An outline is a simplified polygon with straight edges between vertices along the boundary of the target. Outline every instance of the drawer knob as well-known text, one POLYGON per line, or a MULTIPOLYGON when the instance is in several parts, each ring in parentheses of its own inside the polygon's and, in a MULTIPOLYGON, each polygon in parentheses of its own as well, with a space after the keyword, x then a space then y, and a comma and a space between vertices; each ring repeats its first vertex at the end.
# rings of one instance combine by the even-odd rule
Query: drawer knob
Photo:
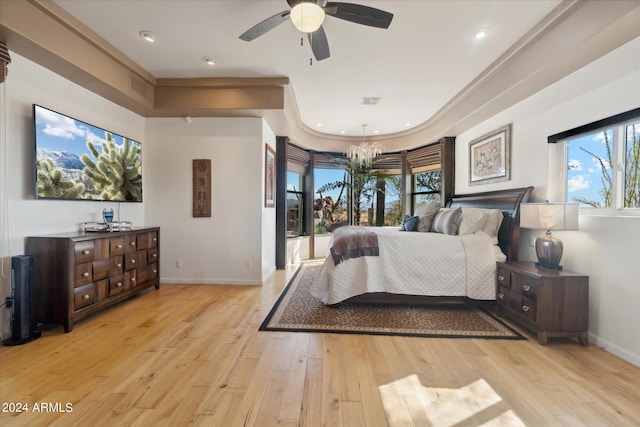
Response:
POLYGON ((157 269, 154 269, 153 272, 155 275, 157 273, 157 269))
POLYGON ((83 252, 81 252, 85 255, 89 255, 90 254, 90 250, 83 250, 83 252))
POLYGON ((154 242, 157 242, 157 238, 155 236, 153 239, 154 242))
POLYGON ((523 290, 525 291, 529 291, 531 289, 530 286, 526 285, 523 285, 523 290))
POLYGON ((118 244, 117 243, 116 248, 121 249, 123 247, 122 244, 118 244))
POLYGON ((136 260, 134 259, 130 261, 132 262, 130 263, 135 264, 136 262, 136 260))
POLYGON ((135 246, 136 244, 136 242, 131 242, 130 244, 131 246, 135 246))
POLYGON ((122 283, 121 282, 117 282, 116 286, 119 287, 123 286, 122 285, 122 283))
POLYGON ((499 277, 498 275, 498 280, 500 281, 504 281, 505 277, 501 275, 499 277))
POLYGON ((82 298, 86 300, 90 298, 89 294, 84 294, 82 298))
POLYGON ((83 275, 85 277, 89 277, 89 272, 84 272, 83 275))
POLYGON ((154 257, 152 258, 157 258, 157 254, 154 253, 152 256, 154 257))
POLYGON ((116 265, 118 268, 122 267, 122 264, 121 263, 117 263, 116 265))
POLYGON ((523 311, 526 312, 530 310, 530 307, 526 306, 527 305, 523 305, 522 308, 523 311))
POLYGON ((497 295, 499 299, 503 299, 504 298, 504 294, 502 293, 500 293, 497 295))
POLYGON ((134 278, 133 276, 130 280, 133 282, 137 281, 136 280, 135 276, 134 278))

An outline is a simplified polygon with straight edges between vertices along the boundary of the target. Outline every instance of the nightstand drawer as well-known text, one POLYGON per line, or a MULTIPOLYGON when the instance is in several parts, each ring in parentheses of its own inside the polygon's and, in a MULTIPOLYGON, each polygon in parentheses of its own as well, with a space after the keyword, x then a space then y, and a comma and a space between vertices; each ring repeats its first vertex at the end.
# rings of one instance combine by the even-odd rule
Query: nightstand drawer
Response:
POLYGON ((526 297, 522 297, 522 304, 520 308, 522 314, 529 319, 536 322, 537 306, 536 300, 526 297))
POLYGON ((538 281, 534 279, 524 276, 513 274, 511 290, 526 296, 530 298, 536 299, 537 293, 538 281))
POLYGON ((499 303, 506 305, 509 298, 510 293, 510 289, 503 286, 499 286, 498 288, 498 292, 496 298, 499 303))
POLYGON ((497 271, 497 281, 499 285, 508 288, 512 287, 511 286, 511 273, 507 270, 502 268, 498 268, 497 271))

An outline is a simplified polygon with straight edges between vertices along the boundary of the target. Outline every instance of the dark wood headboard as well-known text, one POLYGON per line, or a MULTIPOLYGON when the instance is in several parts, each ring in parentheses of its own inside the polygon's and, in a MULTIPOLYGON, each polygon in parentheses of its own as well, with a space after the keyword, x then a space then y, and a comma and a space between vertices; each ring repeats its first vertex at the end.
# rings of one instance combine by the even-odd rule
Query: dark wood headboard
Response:
POLYGON ((508 260, 515 261, 518 259, 518 251, 520 231, 520 204, 528 201, 533 189, 532 185, 528 187, 480 193, 473 193, 461 195, 454 195, 451 200, 447 201, 446 206, 455 208, 459 207, 472 208, 499 209, 503 212, 504 218, 499 231, 498 239, 500 248, 507 257, 508 260))

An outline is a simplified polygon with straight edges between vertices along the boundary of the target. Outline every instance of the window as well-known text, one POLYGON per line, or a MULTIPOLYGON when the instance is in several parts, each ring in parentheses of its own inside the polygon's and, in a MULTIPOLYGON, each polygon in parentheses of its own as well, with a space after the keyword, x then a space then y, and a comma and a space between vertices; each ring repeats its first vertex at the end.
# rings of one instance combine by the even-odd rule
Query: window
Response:
POLYGON ((367 220, 369 225, 382 226, 399 226, 402 222, 403 217, 402 212, 402 174, 380 174, 376 177, 375 190, 372 194, 372 201, 368 210, 367 220))
POLYGON ((314 168, 314 205, 313 209, 314 223, 314 230, 315 234, 325 234, 329 232, 333 226, 339 223, 348 223, 348 217, 347 200, 348 196, 347 175, 344 169, 330 168, 314 168))
POLYGON ((438 165, 434 165, 430 170, 412 173, 412 200, 413 212, 418 204, 426 202, 441 201, 441 170, 438 165))
POLYGON ((566 164, 565 199, 569 202, 578 202, 582 208, 606 208, 621 209, 640 208, 640 111, 636 116, 629 119, 629 114, 620 115, 622 120, 616 123, 609 123, 597 129, 590 129, 588 132, 566 138, 566 164))
POLYGON ((414 212, 418 204, 426 202, 441 201, 442 195, 442 179, 443 147, 442 143, 435 143, 407 152, 407 159, 411 174, 411 211, 414 212))
POLYGON ((286 216, 287 220, 287 237, 293 237, 305 235, 304 224, 304 201, 303 182, 303 175, 292 171, 287 171, 287 191, 286 198, 287 212, 286 216))

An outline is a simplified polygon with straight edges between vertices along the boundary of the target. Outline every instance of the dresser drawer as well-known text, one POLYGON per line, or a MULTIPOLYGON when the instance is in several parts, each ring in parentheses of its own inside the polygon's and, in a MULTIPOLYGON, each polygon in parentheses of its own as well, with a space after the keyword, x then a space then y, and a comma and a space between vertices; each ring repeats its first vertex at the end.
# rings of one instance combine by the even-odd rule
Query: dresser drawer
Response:
POLYGON ((155 232, 149 232, 148 235, 148 248, 157 248, 158 246, 158 233, 154 231, 155 232))
POLYGON ((150 248, 147 252, 148 257, 147 258, 147 263, 149 264, 158 262, 158 249, 156 248, 150 248))
POLYGON ((126 290, 126 288, 124 274, 120 274, 122 275, 111 277, 109 280, 109 295, 111 296, 117 294, 126 290))
POLYGON ((123 274, 124 270, 124 259, 123 255, 119 255, 111 257, 110 262, 110 276, 115 276, 123 274))
POLYGON ((125 271, 133 270, 134 269, 138 266, 139 262, 138 261, 138 256, 137 252, 134 252, 130 253, 126 253, 124 256, 124 267, 125 271))
POLYGON ((125 286, 127 286, 127 288, 131 288, 135 287, 138 283, 137 272, 137 270, 131 270, 125 272, 125 286))
POLYGON ((76 311, 82 308, 92 304, 95 302, 96 294, 95 288, 93 283, 79 287, 74 290, 75 297, 74 298, 74 307, 76 311))
POLYGON ((81 242, 76 242, 74 246, 75 260, 75 264, 87 263, 93 261, 94 257, 94 241, 83 241, 81 242))
POLYGON ((91 261, 86 263, 75 265, 74 287, 78 288, 79 287, 90 283, 93 281, 92 272, 92 265, 91 261))
POLYGON ((106 278, 109 276, 110 268, 110 259, 106 258, 108 259, 96 260, 92 262, 92 277, 93 281, 94 281, 106 278))
POLYGON ((115 238, 111 238, 110 241, 110 254, 111 256, 115 256, 124 254, 125 250, 126 241, 125 237, 119 237, 115 238))
POLYGON ((132 234, 133 235, 128 235, 126 236, 125 247, 125 253, 131 253, 136 251, 137 249, 137 239, 136 235, 132 234))

